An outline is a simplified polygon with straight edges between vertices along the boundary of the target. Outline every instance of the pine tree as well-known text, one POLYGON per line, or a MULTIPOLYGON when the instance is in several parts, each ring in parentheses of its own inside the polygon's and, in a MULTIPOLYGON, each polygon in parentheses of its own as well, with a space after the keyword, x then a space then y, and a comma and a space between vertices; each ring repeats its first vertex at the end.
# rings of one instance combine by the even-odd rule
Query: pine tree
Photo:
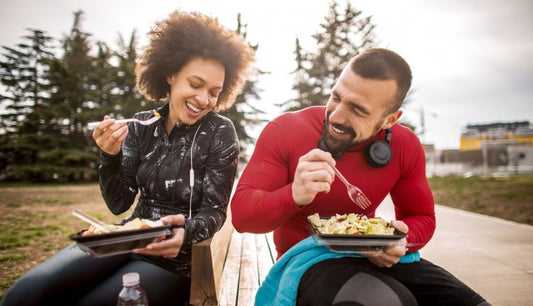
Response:
POLYGON ((91 58, 90 63, 91 68, 88 72, 86 83, 89 85, 87 89, 86 98, 83 103, 83 112, 79 113, 79 118, 84 126, 86 122, 100 120, 106 114, 110 113, 116 100, 114 96, 116 85, 117 68, 111 64, 113 57, 113 51, 103 42, 96 42, 97 49, 96 54, 91 58))
POLYGON ((325 22, 320 25, 322 31, 313 35, 317 47, 316 51, 304 51, 298 38, 296 39, 295 54, 296 60, 295 81, 293 88, 297 94, 296 98, 280 104, 286 111, 293 111, 316 105, 324 105, 327 101, 330 91, 343 68, 345 63, 352 57, 366 49, 377 45, 376 37, 373 32, 375 27, 371 21, 371 17, 363 17, 362 12, 352 8, 348 1, 344 12, 340 13, 337 2, 332 2, 329 9, 329 14, 325 17, 325 22))
POLYGON ((46 86, 46 81, 43 77, 46 72, 47 66, 43 64, 45 60, 53 55, 50 45, 51 37, 47 36, 45 32, 37 29, 29 29, 31 35, 22 36, 26 42, 17 44, 17 48, 1 47, 8 52, 2 54, 6 60, 0 62, 0 79, 5 88, 5 93, 0 96, 1 100, 0 102, 7 112, 0 114, 2 127, 7 133, 14 132, 20 133, 31 132, 38 133, 38 121, 32 117, 32 111, 46 106, 46 93, 44 89, 46 86))
MULTIPOLYGON (((81 30, 81 19, 83 12, 79 11, 74 13, 74 23, 71 31, 62 42, 63 56, 47 59, 48 70, 46 76, 49 82, 47 86, 49 91, 48 106, 41 110, 34 109, 33 113, 39 117, 40 122, 44 123, 37 140, 36 159, 33 164, 18 166, 24 174, 19 177, 20 180, 43 181, 70 181, 89 180, 97 178, 96 167, 99 156, 94 152, 88 151, 88 138, 84 133, 87 113, 91 108, 96 96, 95 91, 100 89, 98 84, 94 82, 96 78, 94 68, 102 59, 90 56, 89 34, 85 33, 81 30)), ((99 56, 107 57, 104 50, 99 56)))
MULTIPOLYGON (((59 55, 49 51, 48 44, 54 40, 38 30, 32 30, 32 35, 24 37, 26 41, 15 48, 4 47, 4 60, 0 61, 1 91, 0 102, 3 109, 0 130, 0 180, 44 182, 49 181, 60 182, 97 179, 98 150, 86 126, 87 122, 101 119, 106 113, 116 117, 128 117, 141 110, 152 108, 135 88, 136 40, 134 31, 127 45, 120 36, 119 51, 113 51, 103 42, 96 42, 96 52, 91 49, 90 35, 82 30, 83 11, 74 12, 74 22, 71 30, 60 42, 59 55)), ((248 101, 260 98, 256 79, 247 81, 233 108, 223 113, 234 122, 240 140, 243 160, 248 145, 254 141, 247 131, 251 127, 263 121, 258 116, 263 113, 248 101)), ((237 32, 246 38, 246 27, 238 16, 237 32)), ((255 76, 264 73, 258 70, 255 76)), ((257 49, 257 45, 250 47, 257 49)))
POLYGON ((118 39, 119 49, 115 54, 115 56, 118 60, 117 72, 115 78, 116 87, 114 92, 116 103, 111 113, 120 113, 121 116, 126 117, 130 117, 137 112, 154 108, 153 104, 146 101, 141 93, 136 89, 136 79, 135 70, 137 55, 137 44, 136 31, 133 31, 127 44, 121 35, 118 39))
POLYGON ((1 96, 0 104, 4 110, 0 115, 1 120, 0 131, 0 180, 16 180, 21 177, 28 177, 32 175, 32 169, 37 161, 42 132, 46 125, 39 114, 48 108, 47 82, 45 76, 48 67, 45 63, 53 54, 50 44, 52 40, 43 30, 29 29, 30 35, 23 36, 24 42, 17 44, 16 48, 2 47, 7 52, 1 55, 6 59, 0 62, 0 79, 5 92, 1 96))
MULTIPOLYGON (((235 104, 229 109, 220 113, 229 118, 234 123, 239 140, 240 141, 241 153, 240 159, 244 162, 246 161, 246 150, 251 144, 255 142, 255 139, 248 134, 247 130, 265 121, 259 117, 264 112, 255 107, 250 103, 250 99, 259 99, 259 90, 257 87, 257 79, 252 79, 247 81, 241 93, 237 96, 235 104)), ((238 13, 237 20, 237 27, 236 32, 246 39, 247 33, 247 25, 241 23, 241 15, 238 13)), ((250 44, 250 47, 257 51, 259 45, 254 45, 250 44)), ((257 70, 255 77, 265 72, 257 70)))
POLYGON ((90 101, 91 95, 91 79, 90 77, 93 70, 93 59, 90 54, 90 49, 89 34, 83 32, 81 27, 83 12, 79 11, 74 13, 74 22, 70 33, 63 41, 63 55, 50 69, 50 76, 51 84, 54 88, 52 91, 51 100, 52 104, 58 107, 58 114, 64 119, 65 129, 65 134, 81 134, 83 131, 83 112, 90 106, 85 102, 90 101))

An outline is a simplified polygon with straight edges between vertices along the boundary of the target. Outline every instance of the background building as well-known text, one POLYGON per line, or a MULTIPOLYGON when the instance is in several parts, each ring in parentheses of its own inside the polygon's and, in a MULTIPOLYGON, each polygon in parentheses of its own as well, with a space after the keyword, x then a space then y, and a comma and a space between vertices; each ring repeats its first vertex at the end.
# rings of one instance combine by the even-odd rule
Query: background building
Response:
POLYGON ((518 174, 533 173, 533 129, 529 121, 518 121, 514 122, 501 122, 482 124, 468 124, 461 135, 460 146, 459 150, 444 150, 436 151, 426 149, 428 176, 439 175, 476 174, 484 175, 507 174, 518 174))
POLYGON ((523 144, 533 145, 533 129, 529 121, 518 121, 520 122, 498 123, 467 125, 461 136, 460 147, 460 151, 479 150, 485 145, 500 145, 523 144))

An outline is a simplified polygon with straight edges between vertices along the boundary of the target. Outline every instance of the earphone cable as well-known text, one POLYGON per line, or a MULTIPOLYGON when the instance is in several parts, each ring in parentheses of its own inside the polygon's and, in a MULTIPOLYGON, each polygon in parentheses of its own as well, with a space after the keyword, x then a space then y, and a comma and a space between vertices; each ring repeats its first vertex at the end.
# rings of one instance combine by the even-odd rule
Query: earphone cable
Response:
POLYGON ((192 200, 193 194, 194 182, 195 176, 194 178, 193 159, 193 147, 198 133, 202 124, 203 123, 200 123, 193 137, 192 144, 191 142, 190 157, 190 166, 189 179, 190 191, 189 210, 189 214, 188 219, 192 219, 192 200))

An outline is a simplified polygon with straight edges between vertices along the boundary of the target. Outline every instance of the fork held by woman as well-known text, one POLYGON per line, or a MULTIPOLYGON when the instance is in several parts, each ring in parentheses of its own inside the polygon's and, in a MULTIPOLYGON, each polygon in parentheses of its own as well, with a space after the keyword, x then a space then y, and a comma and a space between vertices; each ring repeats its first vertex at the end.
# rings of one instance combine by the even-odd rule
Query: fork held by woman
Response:
MULTIPOLYGON (((121 123, 136 122, 143 125, 149 125, 155 122, 161 117, 158 116, 156 116, 146 120, 140 120, 135 118, 123 119, 115 120, 115 123, 121 123)), ((103 121, 99 121, 95 122, 92 122, 88 123, 87 127, 90 131, 91 130, 95 128, 103 121)))

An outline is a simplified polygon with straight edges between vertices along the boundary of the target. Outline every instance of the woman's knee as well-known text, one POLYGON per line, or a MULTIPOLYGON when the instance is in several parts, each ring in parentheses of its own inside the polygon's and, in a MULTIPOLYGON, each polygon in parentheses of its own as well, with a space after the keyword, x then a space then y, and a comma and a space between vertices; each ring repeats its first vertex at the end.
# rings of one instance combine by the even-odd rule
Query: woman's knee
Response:
POLYGON ((119 256, 113 258, 103 259, 96 259, 87 255, 75 245, 70 245, 46 261, 31 270, 15 282, 7 291, 2 300, 2 305, 35 305, 44 304, 48 301, 55 302, 59 299, 64 299, 65 303, 76 297, 96 280, 100 279, 101 273, 109 273, 108 268, 115 266, 126 259, 119 256))

